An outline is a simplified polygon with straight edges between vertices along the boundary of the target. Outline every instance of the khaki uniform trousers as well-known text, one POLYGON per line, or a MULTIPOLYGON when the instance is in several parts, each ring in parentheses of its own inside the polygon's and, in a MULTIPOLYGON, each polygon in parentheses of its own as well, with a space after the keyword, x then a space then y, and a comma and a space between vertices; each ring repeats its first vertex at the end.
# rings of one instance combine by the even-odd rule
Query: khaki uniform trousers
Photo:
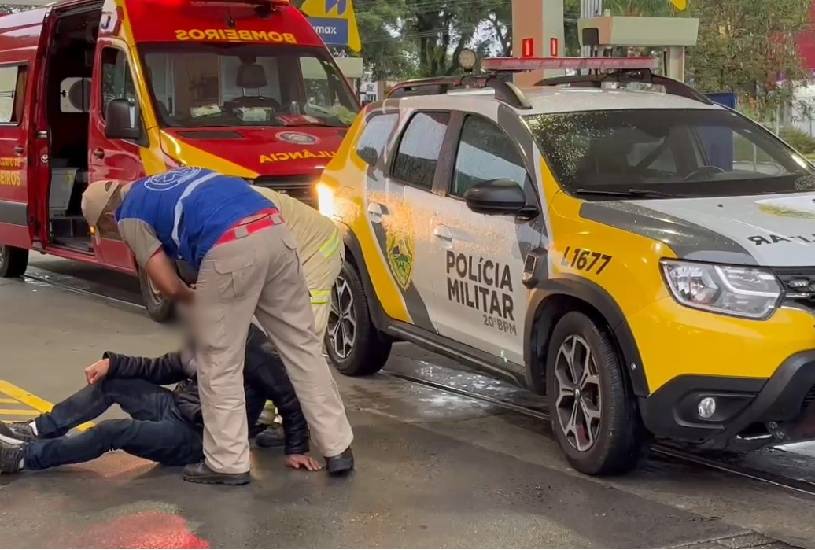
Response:
POLYGON ((243 380, 244 347, 249 325, 254 315, 279 352, 300 401, 315 444, 325 457, 337 455, 350 446, 353 436, 338 389, 322 353, 322 343, 316 332, 307 289, 296 250, 296 243, 285 225, 277 225, 213 248, 203 260, 197 281, 196 298, 193 308, 193 326, 198 344, 196 352, 199 386, 204 424, 204 452, 207 465, 216 472, 233 474, 246 472, 250 469, 248 431, 243 380))

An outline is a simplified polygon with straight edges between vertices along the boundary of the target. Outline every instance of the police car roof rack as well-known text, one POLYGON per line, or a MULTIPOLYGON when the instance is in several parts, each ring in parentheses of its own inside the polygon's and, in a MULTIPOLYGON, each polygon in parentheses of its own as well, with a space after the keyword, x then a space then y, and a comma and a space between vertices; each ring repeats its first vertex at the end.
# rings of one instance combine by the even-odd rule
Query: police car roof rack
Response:
POLYGON ((668 94, 679 96, 709 104, 713 103, 707 97, 681 82, 654 74, 658 66, 658 59, 651 57, 546 57, 508 58, 490 58, 482 60, 482 67, 497 73, 510 73, 550 69, 563 70, 586 70, 595 72, 585 75, 569 76, 544 79, 536 83, 536 86, 602 87, 604 83, 641 83, 661 85, 668 94))
POLYGON ((501 75, 490 73, 485 74, 443 77, 435 77, 405 81, 397 84, 389 91, 388 98, 393 99, 416 96, 445 94, 451 91, 489 89, 494 90, 496 99, 519 109, 532 109, 531 105, 521 90, 501 75))
POLYGON ((650 69, 623 69, 608 73, 548 78, 537 82, 535 86, 552 86, 591 87, 600 88, 607 83, 627 84, 632 83, 648 84, 662 86, 667 94, 678 96, 708 104, 713 104, 712 100, 686 84, 670 78, 654 74, 650 69))

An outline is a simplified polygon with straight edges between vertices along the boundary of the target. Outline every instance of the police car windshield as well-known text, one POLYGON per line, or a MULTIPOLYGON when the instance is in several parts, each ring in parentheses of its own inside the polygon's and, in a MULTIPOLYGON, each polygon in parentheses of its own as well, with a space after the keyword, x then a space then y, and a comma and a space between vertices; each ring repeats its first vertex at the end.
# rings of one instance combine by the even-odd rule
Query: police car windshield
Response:
POLYGON ((734 112, 723 110, 665 110, 629 110, 593 111, 532 115, 526 119, 559 182, 571 193, 593 200, 613 200, 631 194, 631 198, 646 199, 677 197, 745 195, 815 190, 815 172, 810 164, 764 129, 734 112))
POLYGON ((144 46, 143 56, 156 110, 162 125, 170 127, 299 126, 319 125, 344 127, 353 123, 358 107, 341 73, 327 54, 319 50, 286 46, 261 46, 245 44, 226 44, 220 45, 184 44, 178 45, 144 46))

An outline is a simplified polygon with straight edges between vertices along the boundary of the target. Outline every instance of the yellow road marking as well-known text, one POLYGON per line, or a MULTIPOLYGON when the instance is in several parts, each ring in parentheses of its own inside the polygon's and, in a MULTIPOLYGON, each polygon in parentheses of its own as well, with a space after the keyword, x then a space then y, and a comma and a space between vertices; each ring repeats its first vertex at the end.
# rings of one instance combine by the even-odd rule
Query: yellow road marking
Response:
POLYGON ((7 416, 22 416, 29 417, 36 416, 39 411, 28 409, 0 409, 0 417, 7 416))
MULTIPOLYGON (((28 406, 40 413, 50 412, 53 408, 53 404, 5 380, 0 380, 0 393, 7 395, 14 399, 15 401, 28 406)), ((0 409, 0 415, 19 416, 25 415, 30 416, 32 411, 23 411, 15 409, 0 409)), ((94 424, 91 422, 87 422, 77 427, 78 430, 83 431, 92 428, 94 424)))

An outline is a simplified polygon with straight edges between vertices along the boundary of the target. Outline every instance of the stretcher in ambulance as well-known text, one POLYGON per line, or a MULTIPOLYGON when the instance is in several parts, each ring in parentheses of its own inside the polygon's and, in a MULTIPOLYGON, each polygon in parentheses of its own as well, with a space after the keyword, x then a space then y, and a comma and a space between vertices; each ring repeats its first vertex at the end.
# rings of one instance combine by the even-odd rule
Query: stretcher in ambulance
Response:
MULTIPOLYGON (((224 1, 167 0, 65 0, 46 8, 0 17, 0 276, 20 276, 27 267, 28 251, 32 249, 133 274, 139 272, 110 215, 100 226, 96 240, 81 215, 81 194, 88 185, 104 179, 132 180, 181 165, 201 166, 285 192, 308 202, 316 202, 313 183, 335 152, 359 107, 354 95, 324 45, 303 14, 284 0, 224 1)), ((159 320, 170 311, 142 276, 142 290, 150 315, 159 320)))

